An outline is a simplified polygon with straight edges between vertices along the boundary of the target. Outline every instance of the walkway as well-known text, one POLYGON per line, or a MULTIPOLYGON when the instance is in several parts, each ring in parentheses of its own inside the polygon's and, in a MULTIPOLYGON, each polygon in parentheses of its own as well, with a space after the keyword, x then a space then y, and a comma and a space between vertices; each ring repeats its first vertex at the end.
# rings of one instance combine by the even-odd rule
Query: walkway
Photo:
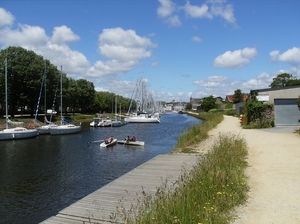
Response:
POLYGON ((176 154, 172 155, 160 155, 145 163, 103 187, 64 209, 59 212, 56 216, 51 217, 43 222, 43 224, 68 223, 68 224, 91 223, 110 223, 110 216, 115 212, 117 212, 117 208, 128 210, 134 205, 136 205, 139 198, 143 198, 143 191, 147 194, 156 192, 158 186, 162 186, 163 180, 168 179, 168 186, 170 187, 180 176, 184 170, 189 170, 197 163, 199 156, 195 155, 176 154))

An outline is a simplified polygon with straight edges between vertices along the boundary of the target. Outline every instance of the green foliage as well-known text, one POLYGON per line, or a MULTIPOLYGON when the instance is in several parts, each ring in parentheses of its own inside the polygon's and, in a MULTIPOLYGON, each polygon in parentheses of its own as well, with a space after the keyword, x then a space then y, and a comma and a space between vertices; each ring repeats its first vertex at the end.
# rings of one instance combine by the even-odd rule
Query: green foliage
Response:
POLYGON ((137 206, 130 209, 126 215, 120 213, 121 217, 126 217, 126 223, 195 223, 212 223, 216 224, 227 223, 234 220, 234 208, 246 202, 249 187, 247 183, 247 178, 245 171, 248 165, 246 159, 248 154, 247 147, 245 140, 237 136, 229 134, 220 134, 210 151, 203 157, 199 161, 192 171, 188 172, 186 171, 168 188, 168 179, 163 182, 161 186, 157 188, 155 195, 149 194, 140 200, 137 206))
MULTIPOLYGON (((41 98, 40 107, 40 112, 52 107, 57 111, 59 111, 60 103, 59 97, 60 93, 60 77, 62 73, 63 112, 72 112, 93 113, 102 111, 111 112, 115 110, 116 95, 113 93, 107 93, 102 92, 97 94, 94 87, 94 84, 84 79, 75 80, 69 77, 55 66, 48 60, 43 59, 43 57, 38 55, 32 51, 27 50, 21 47, 9 47, 0 51, 0 59, 3 63, 6 57, 7 59, 8 87, 8 101, 10 110, 9 113, 13 118, 19 107, 24 109, 26 105, 29 109, 32 116, 33 115, 37 102, 44 72, 46 75, 46 96, 47 108, 44 108, 44 97, 41 98)), ((118 107, 127 112, 130 103, 130 99, 117 96, 118 100, 118 107)), ((4 90, 5 82, 5 70, 0 70, 0 86, 1 90, 4 90)), ((5 105, 5 91, 0 91, 0 103, 5 105)), ((4 110, 3 107, 0 111, 0 115, 4 115, 4 110)))
POLYGON ((235 109, 229 109, 225 111, 225 114, 231 116, 235 116, 236 114, 236 113, 235 109))
POLYGON ((298 96, 297 103, 299 111, 300 109, 300 96, 298 96))
POLYGON ((238 90, 235 90, 233 97, 234 99, 233 103, 236 104, 236 103, 243 102, 243 97, 244 95, 240 89, 236 89, 238 90))
POLYGON ((194 126, 191 128, 185 131, 178 139, 178 140, 177 144, 175 148, 172 152, 181 152, 185 148, 189 148, 190 145, 196 144, 208 138, 208 131, 215 127, 224 119, 223 116, 223 111, 216 111, 214 112, 208 112, 210 113, 204 112, 200 113, 196 115, 190 114, 191 115, 205 121, 204 123, 194 126))
POLYGON ((191 110, 192 108, 192 103, 187 103, 185 109, 187 111, 191 110))
POLYGON ((207 112, 212 109, 215 109, 216 107, 216 98, 211 95, 211 96, 204 98, 202 102, 201 107, 205 112, 207 112))
POLYGON ((233 104, 231 103, 226 103, 226 104, 225 108, 228 109, 233 109, 233 104))
POLYGON ((273 81, 270 85, 271 88, 275 88, 289 86, 300 85, 300 79, 298 79, 291 74, 286 73, 282 73, 276 76, 278 77, 274 78, 273 77, 273 81))
POLYGON ((273 110, 273 105, 271 104, 264 104, 261 102, 257 100, 256 95, 257 97, 257 92, 253 91, 251 94, 250 100, 247 101, 245 105, 245 116, 247 117, 247 121, 245 126, 243 127, 246 128, 264 128, 273 127, 274 125, 274 121, 270 119, 266 119, 266 111, 270 111, 271 114, 273 110))

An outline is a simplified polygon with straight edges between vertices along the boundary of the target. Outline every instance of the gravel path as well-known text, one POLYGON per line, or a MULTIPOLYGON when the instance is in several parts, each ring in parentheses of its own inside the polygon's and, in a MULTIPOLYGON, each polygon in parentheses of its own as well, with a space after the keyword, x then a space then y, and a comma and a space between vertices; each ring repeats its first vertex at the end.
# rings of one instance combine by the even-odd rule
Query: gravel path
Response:
POLYGON ((249 177, 249 183, 250 187, 249 198, 245 205, 237 208, 237 217, 234 224, 251 224, 256 223, 260 224, 283 223, 293 224, 300 223, 300 136, 294 132, 300 127, 277 127, 269 129, 242 129, 238 118, 229 116, 224 116, 224 120, 214 129, 209 132, 209 139, 205 141, 198 146, 198 152, 205 152, 205 149, 211 146, 213 139, 217 137, 220 133, 230 133, 241 136, 246 140, 249 150, 249 154, 248 159, 249 167, 246 172, 249 177))

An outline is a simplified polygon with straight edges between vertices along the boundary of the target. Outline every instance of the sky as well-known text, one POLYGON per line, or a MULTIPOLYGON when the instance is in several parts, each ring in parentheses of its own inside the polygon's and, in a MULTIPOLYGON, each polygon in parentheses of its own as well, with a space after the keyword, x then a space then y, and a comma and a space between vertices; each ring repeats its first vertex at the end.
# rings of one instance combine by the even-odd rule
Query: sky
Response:
POLYGON ((94 83, 96 91, 107 91, 130 98, 134 90, 137 80, 141 77, 145 80, 147 90, 151 92, 153 99, 159 101, 189 102, 190 97, 199 98, 212 96, 224 98, 238 89, 248 94, 250 90, 268 88, 277 75, 286 72, 300 79, 300 0, 294 0, 103 0, 0 0, 0 50, 12 46, 19 46, 41 55, 55 65, 62 68, 68 77, 75 79, 83 78, 94 83))

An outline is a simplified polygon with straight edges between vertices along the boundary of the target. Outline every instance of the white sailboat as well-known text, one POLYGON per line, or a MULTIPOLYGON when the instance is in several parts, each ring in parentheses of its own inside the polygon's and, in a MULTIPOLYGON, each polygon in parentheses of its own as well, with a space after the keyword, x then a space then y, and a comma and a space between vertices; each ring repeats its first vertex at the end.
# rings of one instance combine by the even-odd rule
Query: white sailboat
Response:
MULTIPOLYGON (((39 108, 39 104, 41 96, 43 85, 44 87, 44 108, 45 112, 44 117, 44 125, 41 126, 36 128, 39 134, 50 134, 50 128, 58 125, 54 124, 56 123, 51 122, 51 118, 48 122, 46 115, 46 106, 47 108, 46 99, 46 66, 45 67, 43 78, 43 80, 41 86, 40 94, 39 97, 36 111, 35 120, 36 121, 38 113, 39 108)), ((51 116, 52 118, 52 113, 51 116)))
POLYGON ((7 97, 8 93, 7 88, 7 57, 5 60, 5 90, 6 114, 6 129, 0 131, 0 140, 4 140, 19 139, 29 138, 36 137, 38 133, 36 129, 34 129, 34 127, 31 129, 29 129, 22 127, 8 128, 8 124, 10 123, 15 124, 21 124, 24 122, 13 122, 9 120, 8 115, 8 101, 7 97))
MULTIPOLYGON (((136 111, 136 112, 130 114, 131 104, 130 104, 128 112, 128 117, 124 118, 125 122, 130 123, 160 123, 160 120, 159 115, 153 113, 149 113, 144 110, 145 99, 144 92, 145 90, 144 83, 142 80, 142 78, 140 78, 140 79, 137 83, 135 88, 136 94, 136 95, 140 95, 141 99, 140 102, 138 99, 138 108, 141 109, 136 111), (141 89, 139 92, 139 87, 141 87, 141 89)), ((132 98, 131 101, 133 100, 132 98)))
MULTIPOLYGON (((61 119, 61 124, 56 126, 51 126, 50 129, 50 134, 52 135, 56 135, 71 134, 80 132, 81 128, 81 126, 80 125, 68 124, 63 124, 63 120, 62 111, 63 107, 62 106, 62 72, 61 70, 60 85, 60 101, 61 109, 60 107, 61 119)), ((61 69, 62 71, 62 68, 61 69)))

